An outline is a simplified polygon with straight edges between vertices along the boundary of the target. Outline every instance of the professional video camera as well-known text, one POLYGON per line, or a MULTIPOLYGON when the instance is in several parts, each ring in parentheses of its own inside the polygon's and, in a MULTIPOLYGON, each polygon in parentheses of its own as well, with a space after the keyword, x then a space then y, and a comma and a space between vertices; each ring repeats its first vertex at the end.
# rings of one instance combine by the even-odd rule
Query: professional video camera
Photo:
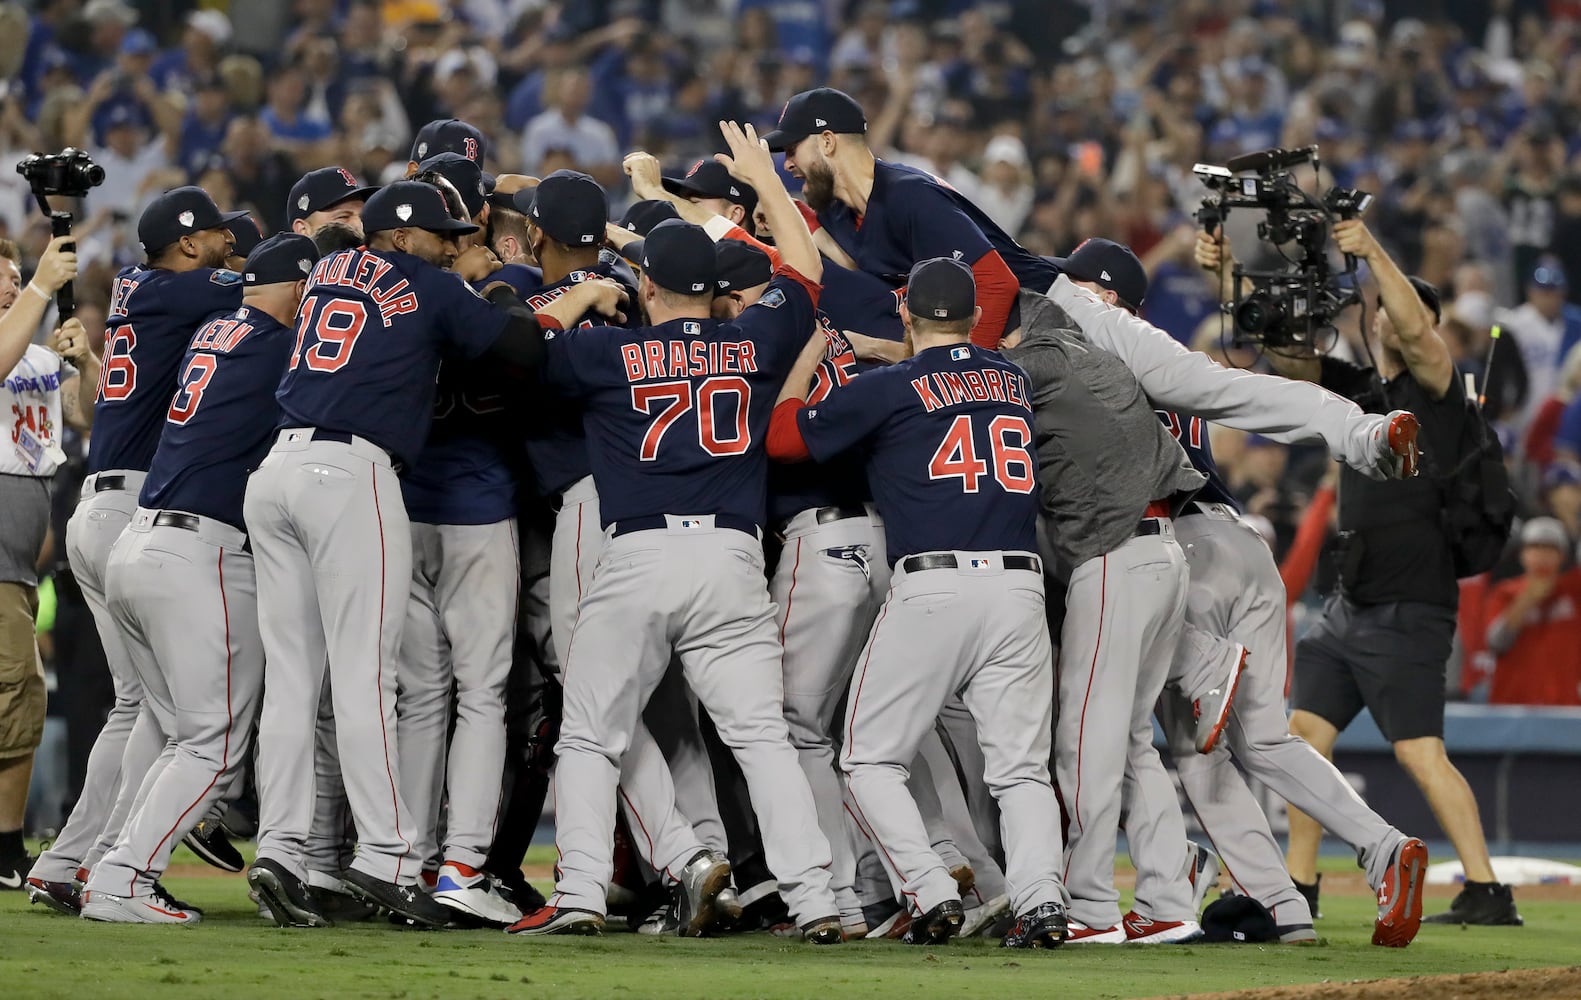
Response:
MULTIPOLYGON (((86 152, 69 147, 56 155, 32 154, 17 164, 17 170, 28 182, 41 209, 51 220, 52 236, 69 236, 74 219, 69 211, 52 211, 48 201, 49 196, 84 198, 90 189, 104 183, 105 170, 93 161, 86 152)), ((75 313, 74 287, 68 282, 56 293, 57 308, 62 320, 69 318, 75 313)))
POLYGON ((1211 191, 1195 217, 1207 231, 1221 225, 1232 209, 1259 209, 1267 214, 1258 227, 1259 239, 1274 246, 1288 264, 1272 270, 1250 270, 1237 263, 1233 273, 1233 298, 1229 307, 1236 346, 1252 343, 1275 349, 1294 347, 1315 348, 1319 332, 1331 328, 1339 311, 1362 300, 1356 283, 1356 260, 1347 255, 1343 270, 1334 270, 1325 251, 1334 222, 1361 216, 1374 196, 1352 189, 1333 187, 1321 200, 1302 190, 1293 178, 1292 169, 1309 162, 1316 172, 1320 167, 1317 145, 1292 150, 1272 149, 1231 158, 1223 167, 1197 163, 1192 170, 1211 191), (1285 249, 1294 246, 1294 256, 1285 249), (1243 284, 1251 285, 1243 295, 1243 284))

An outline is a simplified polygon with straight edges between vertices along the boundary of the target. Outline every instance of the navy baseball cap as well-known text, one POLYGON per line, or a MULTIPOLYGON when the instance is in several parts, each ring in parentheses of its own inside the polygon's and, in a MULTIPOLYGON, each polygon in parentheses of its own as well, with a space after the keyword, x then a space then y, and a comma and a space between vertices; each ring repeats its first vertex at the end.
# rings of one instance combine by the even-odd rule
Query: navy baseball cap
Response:
POLYGON ((713 294, 717 288, 718 263, 714 242, 700 226, 676 219, 662 222, 653 228, 645 239, 628 244, 622 251, 623 256, 640 266, 649 279, 662 288, 687 295, 713 294))
POLYGON ((262 234, 256 222, 249 216, 236 220, 228 227, 233 239, 233 256, 246 257, 256 248, 263 238, 262 234))
POLYGON ((419 175, 432 171, 450 182, 460 196, 469 218, 474 218, 481 212, 486 200, 486 189, 483 173, 478 163, 458 153, 444 152, 430 156, 419 164, 419 175))
POLYGON ((451 215, 445 196, 437 187, 423 182, 406 180, 390 183, 367 200, 360 215, 367 235, 402 228, 418 228, 437 233, 460 235, 477 232, 481 228, 470 222, 457 219, 451 215))
POLYGON ((1201 921, 1205 941, 1212 943, 1257 943, 1278 941, 1279 936, 1278 927, 1274 917, 1267 907, 1251 897, 1240 895, 1231 895, 1215 901, 1202 912, 1201 921))
POLYGON ((378 190, 378 186, 361 186, 350 172, 343 167, 331 166, 311 171, 302 176, 293 186, 288 197, 287 216, 289 223, 305 218, 315 212, 322 211, 349 200, 365 201, 378 190))
POLYGON ((454 152, 478 162, 482 161, 487 151, 487 144, 481 131, 467 122, 454 118, 430 121, 420 129, 414 141, 409 159, 420 163, 429 157, 442 152, 454 152))
POLYGON ((818 88, 794 95, 785 105, 776 128, 763 137, 771 151, 781 152, 794 146, 807 136, 827 131, 839 134, 866 134, 867 122, 861 106, 845 92, 831 88, 818 88))
POLYGON ((749 220, 759 200, 755 189, 731 176, 725 166, 711 159, 696 161, 683 178, 663 178, 662 185, 667 192, 688 198, 720 198, 743 207, 749 220))
POLYGON ((761 248, 739 240, 725 239, 715 245, 717 270, 715 281, 715 295, 721 295, 764 284, 772 279, 774 268, 771 259, 761 248))
POLYGON ((1103 238, 1090 238, 1079 245, 1070 256, 1063 258, 1051 258, 1052 263, 1072 279, 1093 282, 1106 289, 1114 291, 1122 302, 1131 309, 1139 308, 1148 292, 1148 278, 1144 267, 1130 248, 1103 238))
POLYGON ((620 222, 621 227, 644 238, 658 223, 671 219, 678 219, 679 215, 673 204, 667 200, 649 199, 635 202, 627 210, 620 222))
POLYGON ((146 253, 152 254, 178 241, 181 237, 205 230, 228 228, 229 223, 247 216, 247 211, 221 212, 207 192, 198 187, 189 185, 170 190, 156 197, 144 211, 138 222, 138 237, 146 253))
POLYGON ((609 215, 608 198, 603 188, 590 175, 570 170, 557 170, 542 179, 536 188, 518 192, 514 199, 516 207, 525 214, 532 223, 557 242, 570 246, 594 246, 602 243, 609 215))
POLYGON ((243 271, 243 284, 247 287, 306 280, 320 255, 312 238, 297 233, 281 233, 262 241, 248 255, 243 271))
POLYGON ((973 318, 975 307, 975 278, 970 267, 963 262, 949 257, 939 257, 920 261, 911 269, 906 289, 906 306, 913 318, 937 321, 953 321, 973 318))
POLYGON ((1557 257, 1550 256, 1541 257, 1532 273, 1530 281, 1532 285, 1547 289, 1567 289, 1567 277, 1562 264, 1557 257))

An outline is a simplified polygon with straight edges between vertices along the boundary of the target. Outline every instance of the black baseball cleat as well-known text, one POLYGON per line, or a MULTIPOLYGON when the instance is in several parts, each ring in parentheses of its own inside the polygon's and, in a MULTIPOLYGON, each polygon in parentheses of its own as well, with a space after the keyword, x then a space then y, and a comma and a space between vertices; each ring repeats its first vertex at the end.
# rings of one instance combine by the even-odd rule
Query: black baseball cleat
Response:
POLYGON ((26 882, 27 892, 30 902, 34 904, 42 904, 63 915, 75 917, 81 914, 81 888, 71 882, 57 882, 29 877, 26 882))
POLYGON ((1468 881, 1452 902, 1448 911, 1423 918, 1422 923, 1481 926, 1524 926, 1524 920, 1517 911, 1511 887, 1500 883, 1476 883, 1468 881))
POLYGON ((501 894, 524 914, 532 913, 545 905, 547 901, 543 895, 527 881, 520 868, 502 872, 487 871, 497 880, 497 887, 501 894))
POLYGON ((964 911, 960 900, 946 900, 933 908, 921 917, 913 920, 909 929, 902 938, 903 943, 918 945, 932 945, 943 944, 958 933, 964 921, 964 911))
POLYGON ((1319 897, 1321 881, 1321 873, 1315 876, 1314 882, 1309 884, 1292 880, 1295 887, 1307 901, 1313 921, 1323 918, 1319 908, 1319 897))
POLYGON ((1018 917, 1002 941, 1002 948, 1054 948, 1063 943, 1068 931, 1068 922, 1065 908, 1059 903, 1047 902, 1018 917))
POLYGON ((235 873, 241 872, 246 866, 245 859, 238 849, 231 843, 222 827, 216 822, 205 820, 199 822, 183 839, 182 843, 206 863, 223 871, 235 873))
POLYGON ((246 876, 249 885, 258 896, 260 903, 266 906, 273 921, 280 927, 330 927, 334 924, 318 907, 311 897, 305 884, 282 865, 269 858, 254 860, 246 876))
POLYGON ((443 928, 450 922, 451 912, 426 892, 418 882, 403 885, 380 880, 359 870, 349 869, 342 876, 343 881, 353 894, 380 906, 420 927, 443 928))
POLYGON ((10 858, 0 862, 0 891, 18 891, 23 890, 36 859, 24 853, 14 858, 10 858))

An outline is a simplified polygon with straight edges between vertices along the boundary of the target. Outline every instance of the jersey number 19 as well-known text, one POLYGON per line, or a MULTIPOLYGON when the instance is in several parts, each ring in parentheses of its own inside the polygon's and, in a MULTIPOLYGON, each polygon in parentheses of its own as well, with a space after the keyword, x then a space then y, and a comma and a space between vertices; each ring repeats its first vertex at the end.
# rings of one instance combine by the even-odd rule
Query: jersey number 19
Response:
POLYGON ((367 324, 369 310, 363 302, 353 299, 312 296, 305 300, 299 310, 296 343, 288 370, 295 370, 304 359, 310 371, 332 373, 348 364, 357 339, 367 324), (304 353, 303 346, 309 329, 313 332, 316 341, 304 353))

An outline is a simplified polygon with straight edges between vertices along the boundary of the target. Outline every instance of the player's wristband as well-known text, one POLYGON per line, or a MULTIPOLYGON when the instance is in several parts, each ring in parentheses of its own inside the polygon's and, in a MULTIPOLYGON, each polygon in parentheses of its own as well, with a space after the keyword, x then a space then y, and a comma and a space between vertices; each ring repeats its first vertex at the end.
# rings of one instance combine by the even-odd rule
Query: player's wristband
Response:
POLYGON ((51 299, 51 295, 35 283, 30 281, 24 290, 38 295, 47 305, 51 299))

